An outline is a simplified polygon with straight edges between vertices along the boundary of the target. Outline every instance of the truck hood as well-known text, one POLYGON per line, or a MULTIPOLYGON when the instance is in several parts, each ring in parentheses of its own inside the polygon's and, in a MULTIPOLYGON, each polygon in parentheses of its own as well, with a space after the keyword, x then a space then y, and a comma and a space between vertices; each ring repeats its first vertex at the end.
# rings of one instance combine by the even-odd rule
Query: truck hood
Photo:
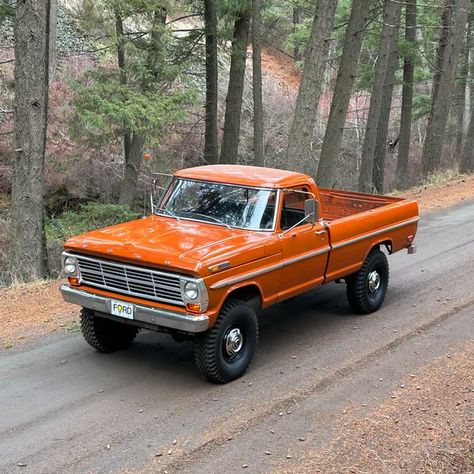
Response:
POLYGON ((265 257, 269 247, 264 244, 272 239, 272 233, 230 229, 217 225, 185 220, 178 221, 174 218, 161 216, 150 216, 145 218, 89 232, 69 239, 65 244, 65 249, 85 254, 98 255, 113 260, 118 260, 160 268, 179 270, 204 277, 210 273, 207 267, 227 260, 232 267, 265 257))

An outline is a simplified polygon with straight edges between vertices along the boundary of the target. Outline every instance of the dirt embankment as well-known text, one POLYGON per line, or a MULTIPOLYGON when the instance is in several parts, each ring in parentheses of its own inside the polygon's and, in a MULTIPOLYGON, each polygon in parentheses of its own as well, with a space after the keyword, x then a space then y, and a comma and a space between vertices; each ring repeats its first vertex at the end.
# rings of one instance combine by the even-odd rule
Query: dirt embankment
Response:
POLYGON ((421 213, 425 213, 433 211, 458 204, 466 200, 474 199, 474 175, 463 175, 448 181, 430 185, 425 185, 413 188, 405 192, 397 193, 408 198, 414 199, 419 203, 421 213))
POLYGON ((290 90, 297 91, 301 80, 301 73, 295 69, 294 60, 280 51, 270 50, 264 48, 262 51, 262 69, 274 77, 278 79, 281 84, 289 88, 290 90))

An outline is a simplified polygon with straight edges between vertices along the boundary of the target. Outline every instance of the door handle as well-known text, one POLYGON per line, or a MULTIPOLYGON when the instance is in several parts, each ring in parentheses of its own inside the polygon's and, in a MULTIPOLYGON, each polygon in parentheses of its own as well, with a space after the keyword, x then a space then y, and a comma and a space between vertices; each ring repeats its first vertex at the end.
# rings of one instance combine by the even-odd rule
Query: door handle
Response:
POLYGON ((326 231, 324 228, 323 230, 319 230, 314 233, 317 235, 321 235, 326 233, 326 231))

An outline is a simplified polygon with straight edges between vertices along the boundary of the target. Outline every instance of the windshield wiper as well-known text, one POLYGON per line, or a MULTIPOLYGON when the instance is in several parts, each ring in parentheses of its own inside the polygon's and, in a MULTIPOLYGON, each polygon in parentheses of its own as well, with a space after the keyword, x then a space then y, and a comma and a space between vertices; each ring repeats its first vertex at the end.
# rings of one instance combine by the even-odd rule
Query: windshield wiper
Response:
POLYGON ((190 214, 197 215, 205 218, 206 219, 210 219, 220 224, 226 226, 230 231, 231 227, 229 224, 228 224, 212 216, 192 211, 189 211, 190 214))
POLYGON ((169 215, 174 218, 175 218, 179 221, 180 221, 180 217, 179 217, 170 211, 164 208, 155 208, 155 214, 158 211, 160 211, 169 215))

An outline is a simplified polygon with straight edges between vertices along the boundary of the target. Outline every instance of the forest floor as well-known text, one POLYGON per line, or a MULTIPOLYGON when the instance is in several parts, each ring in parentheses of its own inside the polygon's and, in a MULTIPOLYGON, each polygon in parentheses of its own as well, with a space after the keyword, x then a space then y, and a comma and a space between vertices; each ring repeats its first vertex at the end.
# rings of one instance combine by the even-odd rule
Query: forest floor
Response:
MULTIPOLYGON (((11 348, 42 335, 56 331, 68 331, 77 329, 78 311, 76 306, 64 302, 59 292, 59 287, 65 280, 53 280, 24 285, 15 285, 11 287, 0 289, 0 297, 2 301, 2 309, 0 313, 0 348, 11 348)), ((474 176, 459 176, 449 180, 414 188, 399 194, 417 200, 422 215, 438 209, 451 206, 469 199, 474 198, 474 176)))
POLYGON ((390 473, 394 472, 445 473, 474 473, 474 340, 451 349, 422 367, 414 374, 401 381, 400 387, 373 409, 366 416, 348 415, 342 427, 324 448, 309 452, 298 466, 286 471, 297 473, 390 473))

